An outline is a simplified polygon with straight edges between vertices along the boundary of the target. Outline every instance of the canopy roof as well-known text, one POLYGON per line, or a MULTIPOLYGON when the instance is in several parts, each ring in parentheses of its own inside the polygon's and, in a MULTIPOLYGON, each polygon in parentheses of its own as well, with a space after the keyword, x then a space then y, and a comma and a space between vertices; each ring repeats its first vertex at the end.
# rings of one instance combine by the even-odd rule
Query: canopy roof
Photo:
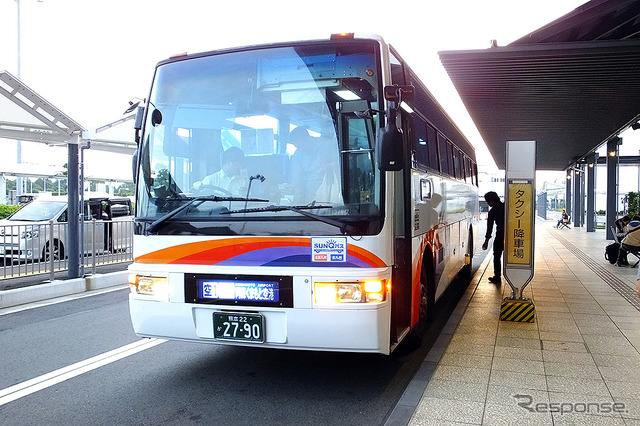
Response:
POLYGON ((565 170, 595 150, 605 142, 638 121, 640 113, 640 3, 636 0, 592 0, 572 12, 504 47, 494 47, 484 50, 452 51, 439 52, 440 58, 499 168, 505 169, 505 143, 512 140, 537 140, 537 168, 543 170, 565 170))

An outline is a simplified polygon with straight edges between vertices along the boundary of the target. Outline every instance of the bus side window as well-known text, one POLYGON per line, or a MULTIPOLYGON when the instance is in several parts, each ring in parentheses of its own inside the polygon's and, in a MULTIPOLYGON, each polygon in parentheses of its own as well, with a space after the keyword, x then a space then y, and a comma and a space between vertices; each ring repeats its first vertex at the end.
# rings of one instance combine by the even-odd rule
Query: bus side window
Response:
POLYGON ((428 165, 432 170, 440 171, 438 154, 437 137, 437 131, 431 125, 427 124, 426 128, 427 138, 427 146, 426 146, 428 153, 428 165))
POLYGON ((369 145, 370 136, 364 119, 357 118, 354 116, 349 116, 343 121, 346 126, 346 139, 345 141, 347 145, 346 156, 347 161, 343 164, 345 177, 345 181, 348 186, 345 192, 345 203, 369 203, 373 194, 372 184, 374 180, 373 152, 369 145))
POLYGON ((448 163, 449 176, 455 177, 455 171, 453 162, 454 156, 454 149, 452 144, 451 141, 447 140, 446 143, 446 160, 448 163))
POLYGON ((464 156, 465 168, 465 181, 470 184, 474 183, 473 182, 472 175, 472 168, 471 159, 468 157, 464 156))
POLYGON ((450 148, 446 145, 448 145, 446 138, 442 135, 438 133, 437 139, 438 137, 438 144, 440 169, 443 174, 450 175, 451 171, 449 166, 450 162, 449 160, 450 148))
POLYGON ((429 159, 428 157, 429 153, 427 147, 427 142, 426 123, 418 117, 414 117, 414 123, 413 152, 413 159, 422 169, 429 164, 429 159))
POLYGON ((455 178, 460 179, 464 179, 464 174, 462 166, 462 154, 460 150, 454 147, 452 147, 453 151, 453 157, 455 173, 455 178))
POLYGON ((472 165, 473 171, 472 169, 473 178, 473 182, 477 187, 478 185, 478 177, 477 164, 473 163, 472 165))

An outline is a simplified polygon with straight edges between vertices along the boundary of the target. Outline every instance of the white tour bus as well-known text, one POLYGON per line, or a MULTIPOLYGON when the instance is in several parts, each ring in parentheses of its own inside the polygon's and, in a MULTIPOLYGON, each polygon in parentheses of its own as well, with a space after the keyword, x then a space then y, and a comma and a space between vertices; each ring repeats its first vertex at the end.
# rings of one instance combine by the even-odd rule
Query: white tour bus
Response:
POLYGON ((175 57, 158 63, 150 95, 137 120, 137 193, 134 232, 134 262, 130 267, 130 313, 135 332, 141 336, 209 343, 314 350, 390 353, 405 339, 417 342, 436 301, 460 270, 470 269, 478 220, 477 171, 473 147, 401 57, 379 37, 342 34, 323 40, 253 46, 175 57))

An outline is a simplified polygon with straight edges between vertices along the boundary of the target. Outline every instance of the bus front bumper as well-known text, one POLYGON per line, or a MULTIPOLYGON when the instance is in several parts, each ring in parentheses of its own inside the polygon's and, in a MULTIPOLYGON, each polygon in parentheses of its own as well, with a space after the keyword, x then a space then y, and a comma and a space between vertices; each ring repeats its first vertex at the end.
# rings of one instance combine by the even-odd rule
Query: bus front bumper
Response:
POLYGON ((385 303, 354 309, 336 308, 290 309, 219 306, 177 303, 145 299, 133 294, 130 297, 130 313, 134 330, 138 336, 227 345, 254 346, 285 349, 375 353, 389 354, 390 303, 385 303), (264 342, 229 341, 214 337, 214 316, 215 312, 262 315, 264 323, 264 342))

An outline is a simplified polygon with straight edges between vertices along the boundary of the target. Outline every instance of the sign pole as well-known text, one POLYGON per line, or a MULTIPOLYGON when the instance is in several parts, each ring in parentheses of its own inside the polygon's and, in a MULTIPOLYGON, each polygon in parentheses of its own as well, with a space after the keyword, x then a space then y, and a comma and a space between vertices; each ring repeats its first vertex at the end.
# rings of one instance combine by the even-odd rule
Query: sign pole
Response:
POLYGON ((533 277, 534 273, 535 202, 536 141, 508 141, 506 149, 506 160, 505 217, 505 257, 503 273, 512 290, 511 297, 503 299, 501 310, 501 320, 524 322, 535 322, 535 308, 532 300, 523 297, 523 291, 533 277))

